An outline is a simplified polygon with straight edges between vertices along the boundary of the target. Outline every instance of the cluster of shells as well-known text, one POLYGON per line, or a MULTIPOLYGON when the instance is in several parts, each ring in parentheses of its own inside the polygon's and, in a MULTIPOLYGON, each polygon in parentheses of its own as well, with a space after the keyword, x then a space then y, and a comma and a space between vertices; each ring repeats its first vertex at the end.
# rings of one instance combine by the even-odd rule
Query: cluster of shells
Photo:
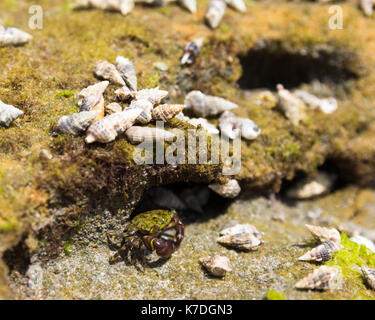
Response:
POLYGON ((137 126, 133 124, 147 124, 153 120, 158 120, 167 121, 183 110, 184 105, 159 104, 168 95, 168 91, 158 89, 158 87, 150 89, 137 90, 137 79, 135 66, 130 60, 121 56, 117 56, 115 65, 105 61, 101 60, 96 63, 94 72, 97 77, 105 80, 90 86, 82 90, 78 96, 79 113, 61 117, 57 125, 57 130, 62 133, 68 133, 76 136, 87 131, 85 141, 87 144, 95 142, 106 143, 114 141, 118 136, 124 133, 127 139, 133 143, 141 142, 146 139, 151 140, 168 139, 175 136, 170 132, 157 128, 137 126), (115 102, 105 105, 103 94, 110 82, 119 86, 115 93, 120 101, 130 103, 125 109, 119 104, 115 102))
MULTIPOLYGON (((250 224, 238 224, 224 229, 220 232, 220 236, 217 240, 218 243, 226 247, 235 249, 239 251, 250 251, 257 250, 259 246, 263 243, 262 238, 264 234, 258 231, 256 227, 250 224)), ((232 271, 230 261, 226 256, 222 255, 213 255, 215 256, 205 257, 200 259, 199 261, 203 266, 212 276, 219 277, 224 277, 226 273, 232 271)))
POLYGON ((32 36, 29 34, 19 29, 12 27, 8 27, 6 28, 1 25, 0 26, 0 47, 11 46, 16 46, 25 44, 31 40, 32 36))
POLYGON ((9 127, 12 122, 24 114, 23 111, 11 105, 10 105, 3 103, 0 99, 0 126, 2 126, 9 127))
MULTIPOLYGON (((76 9, 82 9, 95 8, 103 10, 117 11, 124 15, 129 14, 133 9, 136 3, 143 3, 158 6, 164 6, 170 2, 177 2, 191 13, 197 13, 197 5, 196 0, 76 0, 73 6, 76 9)), ((243 0, 211 0, 207 6, 206 10, 205 19, 209 26, 214 29, 218 27, 224 16, 227 6, 231 7, 235 10, 241 12, 246 12, 246 6, 243 0)))

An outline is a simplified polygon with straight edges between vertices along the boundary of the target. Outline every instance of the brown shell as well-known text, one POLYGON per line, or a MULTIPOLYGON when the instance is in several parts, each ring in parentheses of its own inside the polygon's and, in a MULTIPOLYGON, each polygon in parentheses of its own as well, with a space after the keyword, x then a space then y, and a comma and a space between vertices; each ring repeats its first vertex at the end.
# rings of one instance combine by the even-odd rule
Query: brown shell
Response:
POLYGON ((113 83, 116 84, 123 86, 125 85, 125 83, 121 76, 121 75, 114 65, 108 62, 103 60, 100 60, 96 63, 95 68, 95 75, 106 80, 108 80, 113 83))
POLYGON ((332 241, 328 241, 316 247, 305 254, 298 259, 300 261, 310 261, 325 262, 331 260, 333 256, 333 252, 334 253, 338 251, 342 248, 338 243, 332 241))
POLYGON ((339 285, 340 281, 339 276, 339 269, 332 267, 326 266, 322 266, 315 270, 297 283, 295 286, 298 289, 325 290, 332 289, 337 289, 339 285))
POLYGON ((226 256, 220 255, 213 255, 215 256, 207 257, 199 259, 199 261, 208 272, 212 275, 218 277, 223 277, 225 276, 227 272, 231 272, 232 270, 230 265, 230 261, 226 256))
POLYGON ((159 106, 152 110, 152 118, 155 120, 167 121, 173 118, 184 109, 184 105, 178 104, 162 104, 164 105, 159 105, 159 106))

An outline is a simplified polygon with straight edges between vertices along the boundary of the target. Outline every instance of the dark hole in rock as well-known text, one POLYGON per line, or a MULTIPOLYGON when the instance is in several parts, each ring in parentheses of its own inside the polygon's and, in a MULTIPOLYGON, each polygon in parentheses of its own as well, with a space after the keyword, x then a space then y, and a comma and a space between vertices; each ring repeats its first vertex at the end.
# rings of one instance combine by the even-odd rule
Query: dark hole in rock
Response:
POLYGON ((278 83, 282 84, 289 89, 298 87, 302 84, 309 84, 313 82, 317 82, 322 83, 330 87, 335 87, 343 85, 350 80, 354 80, 358 77, 356 73, 349 69, 349 65, 352 61, 354 54, 349 51, 337 51, 317 48, 313 53, 298 51, 286 50, 283 46, 281 41, 273 40, 261 40, 249 50, 246 55, 239 56, 243 71, 241 77, 238 81, 239 86, 245 90, 260 88, 274 89, 278 83))
POLYGON ((3 259, 6 264, 8 268, 10 274, 12 271, 16 271, 20 274, 23 275, 25 274, 30 263, 30 254, 25 242, 25 238, 24 238, 15 246, 10 248, 4 252, 3 259))
POLYGON ((225 212, 231 201, 230 199, 226 199, 221 197, 209 189, 207 185, 183 183, 174 184, 156 187, 147 190, 133 212, 132 216, 142 212, 158 209, 175 209, 178 213, 185 223, 190 223, 204 221, 214 217, 225 212))

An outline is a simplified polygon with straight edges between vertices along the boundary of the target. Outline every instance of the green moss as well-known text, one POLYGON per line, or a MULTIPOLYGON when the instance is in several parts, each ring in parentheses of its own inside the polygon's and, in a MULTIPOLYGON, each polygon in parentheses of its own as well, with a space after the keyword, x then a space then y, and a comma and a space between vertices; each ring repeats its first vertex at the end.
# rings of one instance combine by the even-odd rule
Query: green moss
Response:
POLYGON ((3 221, 0 220, 0 233, 7 233, 15 229, 17 224, 15 220, 3 221))
POLYGON ((285 300, 285 298, 284 294, 275 290, 271 289, 268 289, 265 295, 265 299, 268 300, 285 300))
POLYGON ((56 90, 55 92, 56 96, 61 97, 68 98, 75 95, 75 92, 68 90, 56 90))
POLYGON ((285 145, 283 153, 284 158, 287 160, 291 157, 296 156, 300 156, 301 154, 300 148, 297 144, 293 143, 289 143, 285 145))
POLYGON ((346 234, 342 233, 341 236, 341 242, 343 249, 337 252, 334 256, 332 260, 326 263, 327 265, 334 266, 338 266, 342 269, 343 275, 347 278, 357 278, 361 277, 361 272, 358 267, 366 267, 375 268, 375 253, 372 253, 366 246, 357 244, 349 239, 346 234))

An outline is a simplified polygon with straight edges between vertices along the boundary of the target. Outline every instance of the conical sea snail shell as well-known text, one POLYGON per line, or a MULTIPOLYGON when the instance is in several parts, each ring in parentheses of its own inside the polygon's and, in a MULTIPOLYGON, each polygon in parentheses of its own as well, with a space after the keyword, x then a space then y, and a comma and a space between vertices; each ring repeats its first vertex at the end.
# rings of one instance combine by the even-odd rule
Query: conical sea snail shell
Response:
POLYGON ((107 143, 115 140, 118 135, 123 133, 130 127, 132 126, 142 111, 141 109, 135 108, 130 110, 123 110, 125 111, 115 113, 111 115, 107 116, 101 120, 94 123, 88 128, 86 137, 85 142, 90 143, 96 142, 107 143))
POLYGON ((28 42, 32 39, 32 36, 29 34, 16 28, 12 28, 12 27, 5 28, 0 25, 0 47, 5 46, 14 45, 12 46, 22 45, 28 42))
POLYGON ((138 116, 137 121, 138 122, 143 124, 147 124, 148 123, 152 120, 152 116, 151 112, 153 108, 153 104, 148 100, 144 99, 139 99, 141 100, 133 100, 127 109, 129 110, 132 109, 137 108, 142 110, 141 114, 138 116))
POLYGON ((227 4, 227 5, 231 7, 237 11, 242 12, 246 12, 246 6, 243 0, 225 0, 227 4))
POLYGON ((225 13, 226 7, 227 6, 225 1, 223 0, 211 0, 208 5, 207 8, 205 16, 206 21, 211 28, 214 29, 218 27, 225 13))
POLYGON ((132 62, 128 59, 124 57, 120 56, 117 56, 116 60, 115 65, 117 69, 121 75, 127 86, 132 90, 137 91, 137 82, 136 69, 132 62))
POLYGON ((369 286, 372 290, 375 290, 375 269, 371 268, 362 267, 361 270, 369 286))
POLYGON ((332 241, 328 241, 316 247, 305 254, 298 259, 300 261, 310 261, 325 262, 331 260, 333 256, 333 252, 334 253, 342 249, 341 245, 336 243, 332 241))
POLYGON ((103 81, 98 83, 97 83, 86 88, 82 90, 81 91, 78 95, 78 106, 80 107, 80 111, 90 111, 101 99, 104 92, 108 86, 109 85, 109 81, 103 81))
POLYGON ((248 224, 235 224, 237 225, 223 229, 219 234, 223 236, 224 235, 233 235, 243 233, 247 233, 252 234, 252 235, 260 240, 261 240, 264 234, 263 232, 258 231, 256 227, 254 225, 248 224))
POLYGON ((278 84, 277 87, 279 103, 280 108, 281 108, 285 115, 293 124, 298 125, 300 121, 306 117, 305 110, 306 108, 304 103, 298 98, 292 94, 287 90, 280 84, 278 84))
POLYGON ((253 235, 253 234, 245 232, 240 233, 224 235, 218 238, 217 241, 218 243, 234 248, 241 250, 254 250, 258 248, 262 243, 262 241, 258 238, 253 235))
POLYGON ((115 93, 118 99, 122 101, 127 101, 135 96, 135 92, 130 90, 126 85, 116 90, 115 93))
POLYGON ((197 12, 197 7, 196 0, 179 0, 179 3, 190 12, 193 13, 197 12))
POLYGON ((175 137, 175 134, 165 130, 157 128, 147 127, 134 126, 130 128, 125 133, 128 140, 133 143, 139 143, 145 141, 143 140, 154 141, 169 141, 175 137))
POLYGON ((71 134, 75 136, 80 134, 80 133, 84 132, 97 116, 99 112, 97 111, 82 111, 84 112, 77 113, 67 116, 62 116, 57 124, 57 130, 62 133, 67 133, 71 134))
POLYGON ((199 54, 204 41, 204 38, 199 38, 192 41, 191 41, 185 45, 184 49, 184 53, 181 59, 181 63, 184 64, 192 64, 196 59, 199 54))
POLYGON ((234 179, 230 179, 227 183, 223 184, 210 184, 208 187, 215 192, 223 197, 228 198, 234 198, 240 194, 241 190, 238 181, 234 179))
POLYGON ((186 109, 191 111, 196 115, 202 117, 207 117, 207 116, 219 114, 225 111, 234 109, 238 107, 238 105, 227 100, 219 97, 212 96, 206 95, 199 91, 195 90, 190 92, 186 95, 184 104, 186 109))
POLYGON ((160 103, 164 98, 168 96, 168 91, 164 90, 160 90, 158 86, 154 88, 150 89, 144 89, 139 91, 135 93, 135 100, 139 100, 144 99, 149 100, 153 105, 154 106, 160 103))
POLYGON ((186 118, 188 119, 182 121, 185 121, 196 127, 200 126, 204 129, 210 134, 215 135, 219 134, 219 131, 216 126, 208 122, 207 119, 203 118, 190 118, 192 119, 186 118))
POLYGON ((114 65, 108 62, 103 60, 100 60, 96 63, 95 68, 95 75, 103 79, 108 80, 113 83, 116 84, 123 86, 125 85, 125 83, 121 75, 114 65))
POLYGON ((15 120, 19 117, 24 114, 24 112, 17 108, 11 105, 6 104, 1 101, 0 102, 0 125, 7 126, 7 127, 15 120))
POLYGON ((210 274, 217 277, 223 277, 225 276, 227 272, 231 272, 232 270, 230 265, 230 261, 226 256, 220 255, 215 255, 210 257, 200 258, 199 261, 210 274))
POLYGON ((162 104, 164 105, 159 105, 159 106, 152 110, 152 118, 155 120, 167 121, 173 118, 184 109, 185 105, 173 104, 162 104))
POLYGON ((322 242, 332 241, 340 245, 341 241, 341 237, 339 232, 337 229, 333 228, 329 228, 317 226, 306 224, 307 229, 318 239, 322 242))
POLYGON ((231 112, 227 111, 225 111, 220 117, 219 122, 219 126, 222 134, 226 136, 231 139, 235 139, 240 137, 241 133, 241 123, 237 117, 231 112))
POLYGON ((298 282, 295 286, 298 289, 326 290, 330 289, 334 289, 338 288, 340 280, 339 277, 340 270, 335 267, 326 266, 322 266, 317 269, 298 282))
POLYGON ((105 106, 105 113, 108 115, 115 113, 120 112, 122 111, 122 107, 118 103, 114 102, 112 103, 111 103, 105 106))

